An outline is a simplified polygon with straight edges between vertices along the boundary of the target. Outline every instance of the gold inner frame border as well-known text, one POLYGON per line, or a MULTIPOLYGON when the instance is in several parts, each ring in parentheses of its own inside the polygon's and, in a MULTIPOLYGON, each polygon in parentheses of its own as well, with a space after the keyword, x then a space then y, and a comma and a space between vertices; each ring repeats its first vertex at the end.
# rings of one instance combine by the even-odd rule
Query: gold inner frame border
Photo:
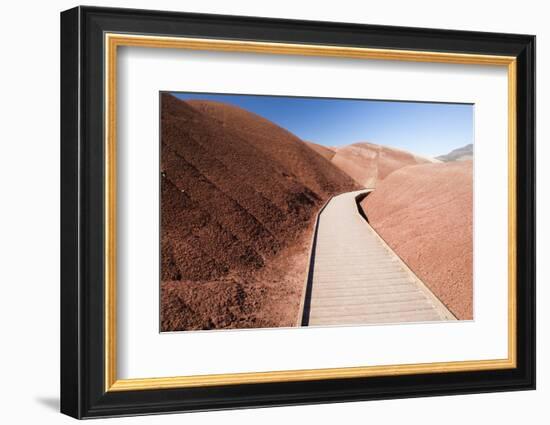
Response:
POLYGON ((105 75, 105 113, 104 117, 105 177, 104 197, 105 203, 105 271, 104 275, 105 305, 104 329, 105 345, 105 366, 104 373, 105 391, 126 391, 266 383, 368 377, 508 369, 515 368, 517 364, 516 353, 516 292, 517 266, 516 262, 517 244, 516 221, 516 148, 517 144, 516 119, 516 89, 517 85, 516 58, 512 56, 505 56, 402 50, 265 42, 137 35, 106 33, 104 37, 105 57, 104 69, 105 75), (116 145, 117 51, 120 46, 238 52, 289 55, 316 56, 399 61, 502 66, 507 67, 508 77, 508 357, 504 359, 370 366, 239 373, 122 379, 117 379, 116 268, 117 261, 116 250, 116 145))

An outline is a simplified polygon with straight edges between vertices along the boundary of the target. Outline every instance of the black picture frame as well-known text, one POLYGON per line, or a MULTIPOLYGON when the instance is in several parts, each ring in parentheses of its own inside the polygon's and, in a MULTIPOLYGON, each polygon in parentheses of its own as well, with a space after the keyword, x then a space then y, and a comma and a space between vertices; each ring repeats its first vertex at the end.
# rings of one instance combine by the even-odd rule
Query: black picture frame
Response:
POLYGON ((77 7, 61 13, 61 413, 80 418, 321 403, 535 389, 535 36, 527 35, 458 31, 245 17, 89 7, 77 7), (104 32, 130 33, 305 44, 513 56, 517 59, 517 336, 517 367, 512 369, 288 382, 111 392, 105 392, 104 294, 104 154, 104 32))

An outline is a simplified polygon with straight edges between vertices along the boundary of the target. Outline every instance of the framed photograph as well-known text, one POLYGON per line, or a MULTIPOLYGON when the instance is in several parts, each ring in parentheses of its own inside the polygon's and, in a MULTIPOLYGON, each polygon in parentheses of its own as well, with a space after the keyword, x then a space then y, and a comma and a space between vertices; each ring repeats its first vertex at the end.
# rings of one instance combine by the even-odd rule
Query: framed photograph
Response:
POLYGON ((535 36, 119 9, 79 7, 61 13, 61 270, 61 412, 79 418, 535 389, 535 36))

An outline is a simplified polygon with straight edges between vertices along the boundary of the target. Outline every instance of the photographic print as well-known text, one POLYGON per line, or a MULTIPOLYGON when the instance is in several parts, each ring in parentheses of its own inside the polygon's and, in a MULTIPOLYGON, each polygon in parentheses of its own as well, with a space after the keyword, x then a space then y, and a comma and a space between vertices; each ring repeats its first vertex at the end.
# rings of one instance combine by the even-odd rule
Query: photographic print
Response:
POLYGON ((75 418, 84 418, 358 401, 534 389, 536 361, 535 272, 535 37, 531 35, 369 25, 80 6, 61 13, 61 340, 60 411, 75 418))
POLYGON ((462 104, 221 94, 164 92, 160 94, 161 146, 161 331, 383 324, 473 319, 472 244, 473 182, 473 104, 462 104))

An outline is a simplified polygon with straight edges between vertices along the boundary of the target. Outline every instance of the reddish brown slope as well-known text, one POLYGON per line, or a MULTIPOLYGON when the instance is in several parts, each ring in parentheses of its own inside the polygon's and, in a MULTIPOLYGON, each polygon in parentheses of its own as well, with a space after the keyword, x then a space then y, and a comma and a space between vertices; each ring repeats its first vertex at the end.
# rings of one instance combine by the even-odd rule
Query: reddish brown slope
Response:
POLYGON ((312 149, 321 155, 326 159, 330 161, 331 161, 334 156, 336 153, 336 149, 334 148, 321 145, 311 142, 306 141, 305 143, 312 149))
POLYGON ((370 223, 379 234, 447 306, 459 319, 473 319, 472 260, 473 244, 472 239, 473 181, 471 160, 462 162, 420 165, 403 168, 392 173, 362 203, 370 223))
POLYGON ((423 158, 402 150, 374 144, 370 143, 357 143, 337 149, 331 161, 338 167, 349 175, 363 187, 373 188, 395 170, 406 166, 432 162, 434 161, 427 158, 423 158))
POLYGON ((327 165, 327 160, 320 155, 312 155, 311 148, 303 141, 285 129, 260 116, 240 108, 218 102, 192 100, 187 102, 194 108, 217 121, 224 130, 230 130, 241 139, 248 141, 270 161, 283 168, 290 177, 299 181, 318 194, 330 194, 340 191, 341 183, 349 184, 349 176, 337 167, 327 165))
POLYGON ((324 200, 332 194, 355 189, 356 185, 350 178, 304 144, 300 139, 272 124, 262 118, 232 106, 209 102, 193 102, 193 106, 165 93, 162 97, 161 126, 162 145, 161 212, 161 324, 163 330, 171 330, 292 325, 296 316, 306 265, 309 233, 313 216, 324 200))

